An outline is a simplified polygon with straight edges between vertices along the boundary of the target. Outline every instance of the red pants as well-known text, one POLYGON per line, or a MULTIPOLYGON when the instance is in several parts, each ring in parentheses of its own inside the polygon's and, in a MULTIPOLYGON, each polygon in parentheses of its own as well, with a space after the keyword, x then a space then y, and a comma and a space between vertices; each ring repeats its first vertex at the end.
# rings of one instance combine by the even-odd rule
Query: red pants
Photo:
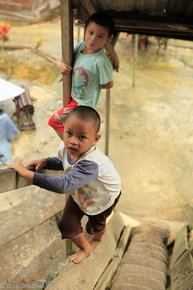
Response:
POLYGON ((71 102, 67 105, 61 108, 56 112, 52 115, 51 116, 48 121, 48 125, 50 126, 57 131, 63 132, 64 130, 64 125, 63 125, 65 118, 70 111, 74 108, 78 106, 78 103, 73 99, 71 99, 71 102))

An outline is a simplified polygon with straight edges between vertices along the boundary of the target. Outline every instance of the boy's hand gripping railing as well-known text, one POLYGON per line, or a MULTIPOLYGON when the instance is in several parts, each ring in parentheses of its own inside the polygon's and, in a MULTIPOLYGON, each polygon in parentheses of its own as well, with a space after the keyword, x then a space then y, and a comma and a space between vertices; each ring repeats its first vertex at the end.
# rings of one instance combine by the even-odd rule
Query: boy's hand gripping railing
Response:
MULTIPOLYGON (((13 190, 31 185, 32 185, 32 182, 29 181, 18 175, 16 171, 13 169, 8 168, 4 169, 0 169, 0 193, 2 193, 13 190)), ((61 171, 55 171, 43 169, 42 168, 41 173, 43 173, 56 175, 60 175, 64 173, 61 171)), ((33 171, 36 170, 32 167, 28 168, 33 171)))
POLYGON ((17 189, 23 187, 31 185, 32 183, 21 177, 17 174, 15 170, 11 169, 7 168, 9 169, 0 169, 0 193, 1 193, 17 189))

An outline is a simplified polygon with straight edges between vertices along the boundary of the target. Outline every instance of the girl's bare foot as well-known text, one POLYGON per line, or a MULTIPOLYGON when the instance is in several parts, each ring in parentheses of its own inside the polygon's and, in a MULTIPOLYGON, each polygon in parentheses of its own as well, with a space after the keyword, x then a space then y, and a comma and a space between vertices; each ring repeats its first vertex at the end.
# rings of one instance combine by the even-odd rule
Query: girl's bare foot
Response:
POLYGON ((81 262, 86 258, 89 257, 90 253, 82 250, 78 250, 77 252, 72 255, 68 257, 69 261, 75 263, 75 264, 79 264, 81 262))

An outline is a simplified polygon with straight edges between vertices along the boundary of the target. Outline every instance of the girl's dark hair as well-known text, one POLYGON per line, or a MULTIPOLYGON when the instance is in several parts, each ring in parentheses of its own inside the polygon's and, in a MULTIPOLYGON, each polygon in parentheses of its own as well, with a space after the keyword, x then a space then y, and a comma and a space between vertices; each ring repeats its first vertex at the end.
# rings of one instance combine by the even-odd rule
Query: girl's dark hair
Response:
POLYGON ((70 111, 67 116, 65 120, 65 121, 72 116, 74 116, 85 121, 92 122, 94 127, 96 131, 96 133, 98 133, 100 129, 101 120, 99 115, 97 111, 91 107, 87 106, 78 106, 70 111))
POLYGON ((114 22, 110 15, 104 12, 95 12, 97 13, 92 14, 85 24, 85 28, 91 23, 93 22, 101 26, 102 26, 108 30, 108 34, 110 38, 114 33, 114 22))

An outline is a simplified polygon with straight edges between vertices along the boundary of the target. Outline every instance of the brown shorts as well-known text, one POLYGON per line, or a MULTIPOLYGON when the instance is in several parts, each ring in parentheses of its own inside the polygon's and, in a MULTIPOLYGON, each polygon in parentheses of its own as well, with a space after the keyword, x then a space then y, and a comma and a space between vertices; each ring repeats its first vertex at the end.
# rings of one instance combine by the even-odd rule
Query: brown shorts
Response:
POLYGON ((73 236, 77 235, 83 232, 83 229, 81 225, 81 220, 85 214, 88 218, 88 221, 86 225, 86 230, 89 234, 93 234, 101 231, 105 228, 106 224, 106 220, 107 218, 112 212, 120 197, 121 193, 120 194, 116 199, 113 205, 109 208, 103 212, 97 215, 88 215, 83 212, 76 203, 70 195, 69 196, 64 209, 63 215, 59 224, 59 228, 62 235, 62 239, 69 238, 73 236))

